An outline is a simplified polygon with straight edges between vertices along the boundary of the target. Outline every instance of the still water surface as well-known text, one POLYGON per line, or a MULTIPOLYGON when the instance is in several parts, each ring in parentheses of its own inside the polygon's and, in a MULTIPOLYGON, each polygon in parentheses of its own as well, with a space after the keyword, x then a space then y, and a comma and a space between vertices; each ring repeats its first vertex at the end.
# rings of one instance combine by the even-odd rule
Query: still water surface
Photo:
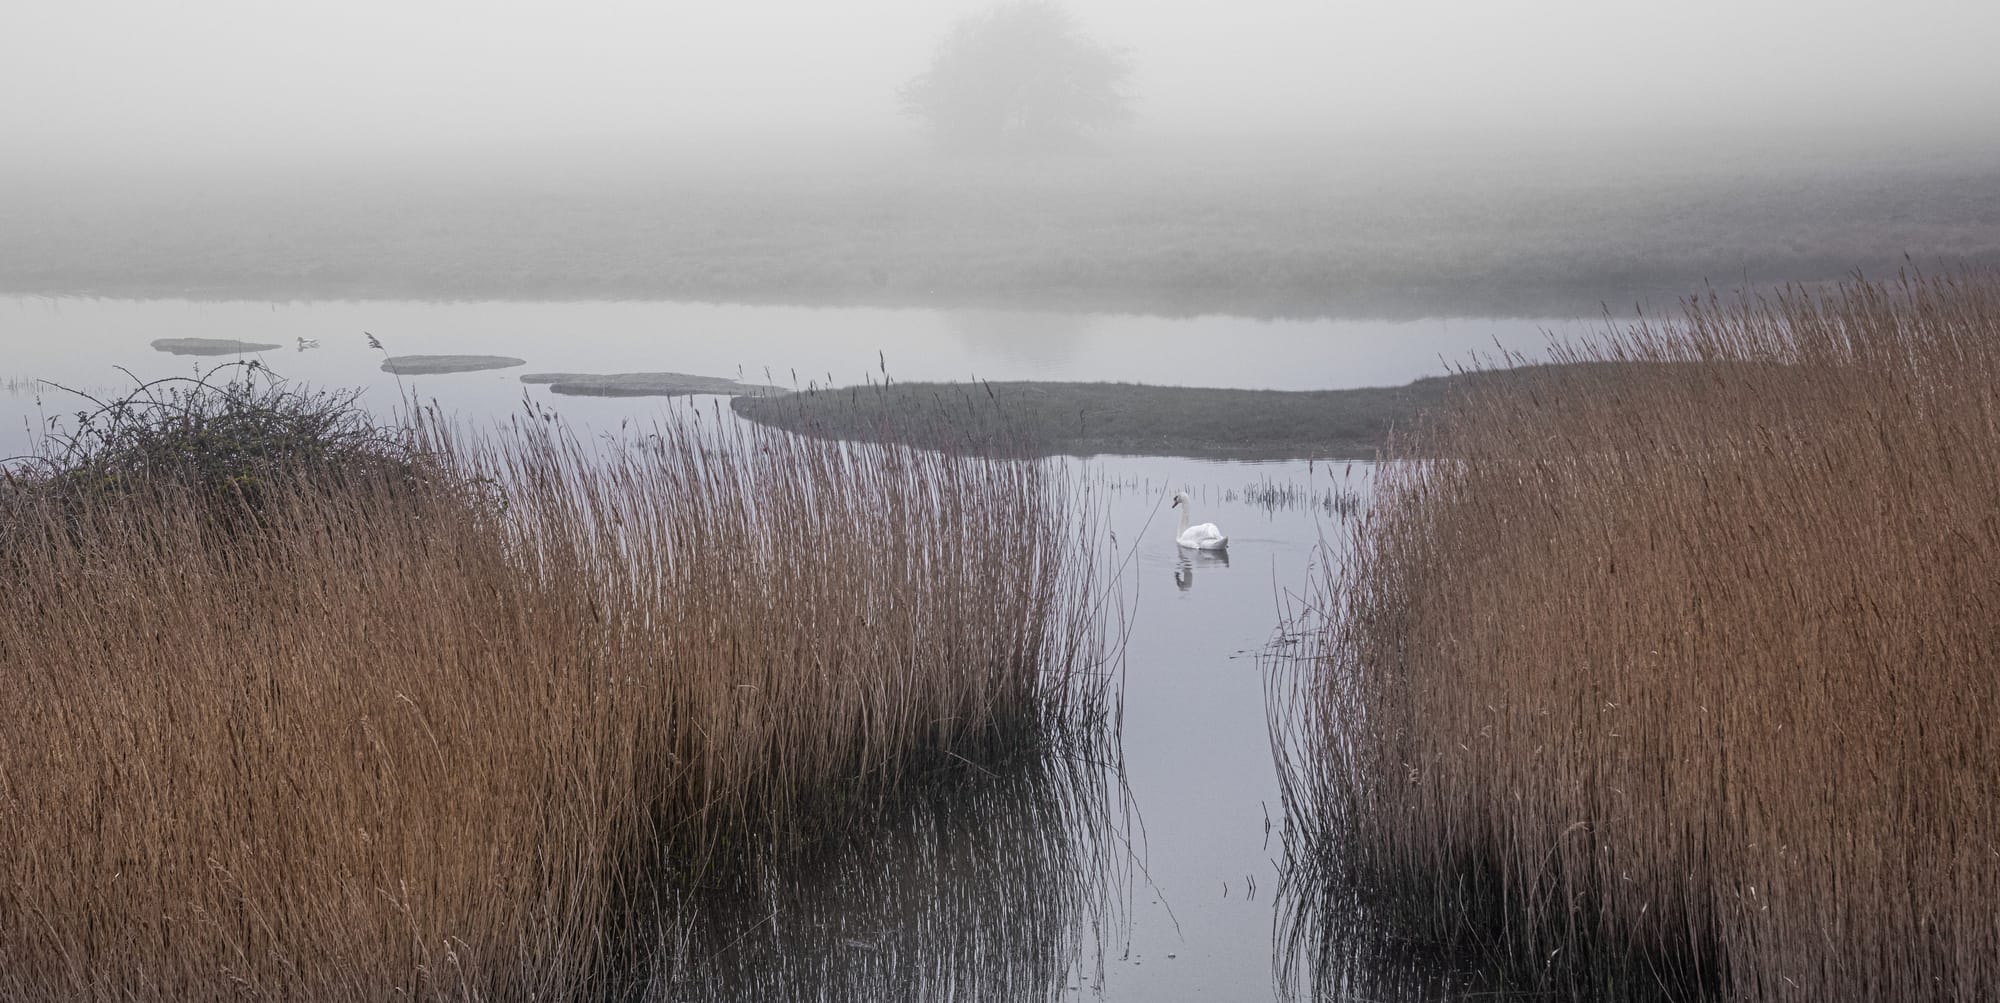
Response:
POLYGON ((1135 548, 1137 601, 1126 651, 1123 748, 1129 790, 1140 817, 1144 871, 1133 890, 1128 953, 1121 944, 1108 961, 1104 996, 1121 1001, 1271 999, 1274 895, 1280 881, 1282 805, 1267 735, 1263 679, 1256 655, 1272 639, 1281 592, 1302 588, 1321 535, 1336 536, 1338 517, 1312 501, 1286 506, 1258 504, 1245 496, 1251 484, 1294 484, 1320 500, 1331 490, 1366 491, 1366 468, 1290 462, 1260 464, 1105 456, 1094 461, 1095 467, 1132 488, 1112 492, 1109 517, 1121 544, 1135 548), (1182 551, 1175 543, 1175 515, 1160 497, 1183 488, 1194 497, 1194 522, 1215 521, 1231 538, 1226 558, 1182 551))
MULTIPOLYGON (((1269 1000, 1281 816, 1256 652, 1271 638, 1283 593, 1303 586, 1318 543, 1340 520, 1322 501, 1331 490, 1367 491, 1367 466, 1098 456, 1086 471, 1104 485, 1107 523, 1127 564, 1122 781, 1095 795, 1014 779, 893 820, 818 872, 794 876, 741 931, 693 943, 711 961, 708 991, 751 998, 1095 998, 1136 1001, 1269 1000), (1164 501, 1176 489, 1194 495, 1194 521, 1216 521, 1232 538, 1227 557, 1184 554, 1174 543, 1176 513, 1164 501), (1294 488, 1304 495, 1276 505, 1251 498, 1253 484, 1294 488)), ((43 379, 114 394, 137 378, 187 374, 225 360, 169 356, 148 347, 153 338, 230 338, 286 345, 258 357, 278 374, 319 385, 365 387, 369 406, 388 414, 406 390, 473 424, 517 413, 525 393, 585 428, 609 429, 687 406, 729 414, 718 398, 566 398, 518 382, 524 371, 674 371, 763 381, 856 383, 886 372, 900 380, 983 378, 1122 381, 1249 388, 1314 389, 1403 383, 1496 347, 1534 354, 1564 322, 1504 320, 1262 322, 1237 318, 1181 319, 636 303, 224 303, 19 300, 0 304, 0 457, 25 452, 39 424, 82 406, 66 394, 8 381, 43 379), (381 371, 364 329, 397 354, 495 353, 529 360, 525 368, 397 380, 381 371), (319 339, 320 348, 298 351, 299 337, 319 339)))
MULTIPOLYGON (((1401 384, 1498 348, 1538 355, 1549 331, 1575 327, 1562 320, 1488 319, 1265 321, 1231 317, 1166 318, 1009 312, 763 307, 651 302, 508 303, 350 302, 295 303, 0 299, 0 456, 18 454, 26 444, 21 418, 34 412, 27 394, 7 391, 7 383, 36 377, 100 391, 130 385, 113 366, 124 366, 141 378, 187 374, 221 360, 169 355, 148 348, 155 338, 214 338, 281 344, 283 348, 257 356, 281 375, 318 384, 363 386, 385 410, 397 401, 398 386, 361 334, 372 331, 392 354, 489 354, 525 359, 522 368, 405 380, 421 397, 466 415, 505 413, 521 401, 523 373, 668 371, 802 386, 810 381, 846 385, 889 376, 898 380, 1084 380, 1259 389, 1324 389, 1401 384), (299 352, 297 338, 316 339, 321 347, 299 352)), ((610 421, 645 410, 646 405, 571 400, 560 409, 579 422, 610 421)), ((75 401, 54 393, 43 398, 50 412, 75 409, 75 401)))

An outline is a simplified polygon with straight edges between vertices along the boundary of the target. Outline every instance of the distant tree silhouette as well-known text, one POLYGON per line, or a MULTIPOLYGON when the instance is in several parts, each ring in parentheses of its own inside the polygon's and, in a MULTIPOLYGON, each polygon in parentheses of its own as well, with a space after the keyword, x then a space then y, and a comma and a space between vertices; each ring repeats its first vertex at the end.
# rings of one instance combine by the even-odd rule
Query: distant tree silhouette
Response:
POLYGON ((1014 0, 958 22, 942 40, 928 69, 907 83, 899 92, 904 113, 921 121, 941 148, 966 152, 1042 152, 1087 146, 1091 135, 1122 124, 1131 117, 1130 102, 1122 87, 1131 69, 1124 53, 1085 36, 1066 8, 1051 0, 1014 0))

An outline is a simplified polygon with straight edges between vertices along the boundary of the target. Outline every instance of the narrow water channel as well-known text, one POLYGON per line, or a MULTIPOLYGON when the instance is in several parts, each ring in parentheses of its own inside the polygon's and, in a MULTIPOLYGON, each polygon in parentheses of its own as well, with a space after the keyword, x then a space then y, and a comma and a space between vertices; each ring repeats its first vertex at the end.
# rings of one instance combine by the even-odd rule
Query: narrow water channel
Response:
POLYGON ((1266 725, 1265 691, 1258 655, 1272 637, 1283 593, 1304 583, 1320 534, 1337 526, 1336 499, 1366 496, 1367 468, 1295 462, 1259 464, 1108 456, 1092 462, 1124 488, 1112 493, 1111 520, 1120 542, 1133 548, 1137 599, 1129 633, 1122 737, 1128 792, 1135 809, 1139 863, 1128 938, 1111 949, 1102 990, 1105 999, 1140 1001, 1267 999, 1272 995, 1274 904, 1280 874, 1282 808, 1266 725), (1193 522, 1215 522, 1230 538, 1226 556, 1185 551, 1175 544, 1176 512, 1162 499, 1177 489, 1193 497, 1193 522))

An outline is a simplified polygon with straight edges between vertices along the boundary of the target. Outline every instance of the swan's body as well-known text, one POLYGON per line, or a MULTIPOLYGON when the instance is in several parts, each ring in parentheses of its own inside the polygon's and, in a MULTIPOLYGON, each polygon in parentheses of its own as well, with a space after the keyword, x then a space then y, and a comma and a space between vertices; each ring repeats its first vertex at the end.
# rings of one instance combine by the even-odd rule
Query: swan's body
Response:
POLYGON ((1181 547, 1197 550, 1226 550, 1229 538, 1213 523, 1190 525, 1190 514, 1191 500, 1185 492, 1179 492, 1173 497, 1173 506, 1181 510, 1177 542, 1181 547))

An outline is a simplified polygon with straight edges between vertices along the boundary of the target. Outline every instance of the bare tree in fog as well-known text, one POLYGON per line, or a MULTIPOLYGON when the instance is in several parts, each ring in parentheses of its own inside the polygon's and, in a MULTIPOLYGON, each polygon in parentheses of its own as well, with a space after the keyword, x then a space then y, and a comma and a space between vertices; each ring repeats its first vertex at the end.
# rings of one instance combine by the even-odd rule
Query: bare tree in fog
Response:
POLYGON ((1087 147, 1090 135, 1121 125, 1131 118, 1131 102, 1122 88, 1131 68, 1124 52, 1087 37, 1066 8, 1052 0, 1013 0, 959 21, 940 43, 929 68, 906 84, 899 92, 904 113, 921 121, 942 149, 964 152, 1045 152, 1087 147))

